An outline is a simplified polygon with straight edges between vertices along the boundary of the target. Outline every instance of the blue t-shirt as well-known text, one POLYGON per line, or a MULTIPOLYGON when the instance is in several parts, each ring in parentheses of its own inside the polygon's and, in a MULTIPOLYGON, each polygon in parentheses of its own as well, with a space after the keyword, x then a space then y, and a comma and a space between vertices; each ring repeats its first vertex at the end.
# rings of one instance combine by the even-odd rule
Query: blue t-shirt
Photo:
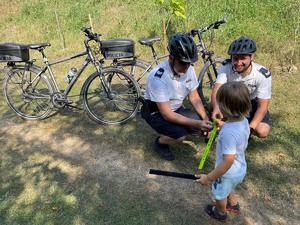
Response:
POLYGON ((225 122, 218 136, 217 148, 216 157, 215 168, 222 162, 224 154, 235 154, 235 159, 232 165, 229 169, 222 177, 230 178, 244 176, 246 175, 246 168, 247 166, 245 158, 245 151, 247 147, 248 143, 248 139, 250 134, 248 119, 244 118, 240 121, 234 122, 225 122))

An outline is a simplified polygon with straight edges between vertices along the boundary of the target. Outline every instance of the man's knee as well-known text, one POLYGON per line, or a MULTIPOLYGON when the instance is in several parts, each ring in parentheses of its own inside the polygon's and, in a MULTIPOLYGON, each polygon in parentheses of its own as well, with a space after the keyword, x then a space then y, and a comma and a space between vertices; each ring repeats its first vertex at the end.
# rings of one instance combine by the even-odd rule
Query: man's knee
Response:
POLYGON ((255 131, 254 135, 260 138, 266 138, 269 134, 271 130, 271 126, 268 124, 264 123, 260 123, 255 130, 255 131))
POLYGON ((177 143, 180 143, 184 141, 186 137, 187 136, 183 136, 177 139, 176 140, 177 143))

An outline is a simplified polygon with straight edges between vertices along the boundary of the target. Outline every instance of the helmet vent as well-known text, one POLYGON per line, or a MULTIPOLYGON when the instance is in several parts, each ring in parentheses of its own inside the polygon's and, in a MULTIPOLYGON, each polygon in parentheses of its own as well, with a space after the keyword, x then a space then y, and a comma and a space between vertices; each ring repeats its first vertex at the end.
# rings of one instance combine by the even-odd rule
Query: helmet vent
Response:
POLYGON ((236 40, 232 42, 228 50, 228 54, 230 55, 253 54, 256 50, 256 45, 255 41, 247 37, 243 36, 242 36, 236 40))
POLYGON ((198 60, 197 47, 193 39, 186 33, 179 32, 172 36, 169 41, 168 49, 171 55, 177 59, 183 62, 189 63, 193 63, 197 61, 198 60))

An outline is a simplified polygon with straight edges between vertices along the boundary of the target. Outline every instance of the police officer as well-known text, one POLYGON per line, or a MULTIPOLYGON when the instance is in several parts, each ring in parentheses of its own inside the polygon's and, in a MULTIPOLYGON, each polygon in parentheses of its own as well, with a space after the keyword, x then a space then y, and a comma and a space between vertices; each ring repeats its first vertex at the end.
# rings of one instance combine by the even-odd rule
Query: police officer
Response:
POLYGON ((145 102, 142 108, 142 116, 151 127, 162 135, 157 137, 154 143, 154 150, 163 158, 167 160, 172 160, 175 158, 169 148, 169 144, 173 144, 182 142, 187 134, 203 131, 209 131, 212 127, 203 105, 197 91, 198 83, 194 68, 192 64, 198 60, 197 47, 193 39, 186 33, 177 33, 170 38, 168 46, 168 50, 170 54, 168 59, 153 69, 150 73, 148 77, 145 94, 145 102), (182 106, 183 102, 187 96, 196 112, 187 109, 182 106))
POLYGON ((220 111, 216 101, 216 94, 219 88, 225 83, 231 81, 241 81, 247 86, 251 97, 252 109, 248 118, 251 133, 261 138, 267 137, 270 132, 271 128, 270 118, 268 110, 271 97, 272 76, 268 69, 254 62, 254 54, 256 51, 256 42, 250 38, 243 36, 241 37, 233 41, 228 49, 228 53, 231 57, 219 70, 217 79, 212 94, 212 108, 213 106, 212 118, 221 119, 223 116, 220 111))

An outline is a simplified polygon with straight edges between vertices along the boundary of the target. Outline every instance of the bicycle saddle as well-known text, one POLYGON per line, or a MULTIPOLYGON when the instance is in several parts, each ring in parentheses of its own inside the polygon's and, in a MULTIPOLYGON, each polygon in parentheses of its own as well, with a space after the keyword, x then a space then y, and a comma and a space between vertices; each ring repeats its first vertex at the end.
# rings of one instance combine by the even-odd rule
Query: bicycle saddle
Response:
POLYGON ((38 49, 39 48, 51 46, 51 44, 49 43, 39 43, 37 44, 32 44, 26 45, 29 47, 27 48, 34 49, 38 49))
POLYGON ((153 45, 154 42, 159 41, 162 39, 159 37, 153 37, 151 38, 141 38, 139 41, 139 42, 141 45, 145 45, 149 46, 153 45))

